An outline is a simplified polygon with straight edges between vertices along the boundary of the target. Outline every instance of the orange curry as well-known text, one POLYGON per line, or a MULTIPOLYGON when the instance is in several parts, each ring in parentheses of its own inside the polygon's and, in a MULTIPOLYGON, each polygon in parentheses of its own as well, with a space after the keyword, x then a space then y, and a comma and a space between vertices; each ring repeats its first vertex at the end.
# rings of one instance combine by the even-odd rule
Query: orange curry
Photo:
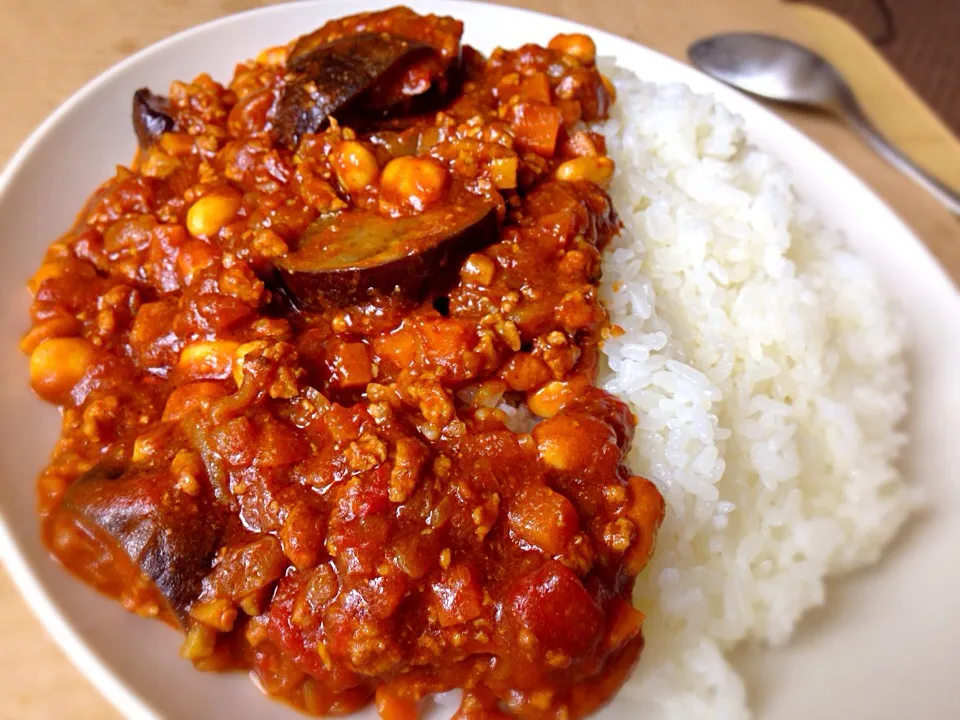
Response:
POLYGON ((206 76, 172 84, 166 97, 142 88, 133 97, 133 123, 141 150, 92 196, 72 229, 52 245, 33 280, 32 328, 23 340, 35 392, 63 409, 62 435, 37 485, 44 538, 55 557, 78 576, 140 615, 160 618, 186 633, 181 653, 202 670, 248 669, 263 690, 313 714, 347 713, 373 700, 385 720, 415 718, 424 696, 458 687, 465 691, 456 718, 578 718, 596 709, 618 688, 641 652, 643 614, 630 603, 635 577, 648 561, 664 508, 658 490, 623 464, 635 421, 625 404, 595 386, 599 343, 611 329, 597 295, 601 251, 620 226, 604 188, 614 172, 602 136, 591 129, 614 101, 614 89, 595 67, 593 41, 582 35, 557 36, 548 44, 482 54, 460 43, 461 22, 399 8, 340 20, 239 66, 227 87, 206 76))

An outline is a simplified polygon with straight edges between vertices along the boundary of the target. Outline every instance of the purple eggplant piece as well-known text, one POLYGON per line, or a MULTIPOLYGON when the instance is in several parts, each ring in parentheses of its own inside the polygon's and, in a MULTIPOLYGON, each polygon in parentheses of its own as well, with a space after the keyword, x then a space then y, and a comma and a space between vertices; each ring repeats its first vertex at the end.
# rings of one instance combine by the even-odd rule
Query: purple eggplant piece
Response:
POLYGON ((279 260, 277 265, 288 291, 300 305, 307 307, 329 303, 340 304, 360 301, 372 294, 387 294, 398 292, 410 298, 418 298, 429 288, 455 275, 463 258, 498 240, 499 227, 496 207, 480 197, 464 193, 457 202, 445 204, 412 217, 391 218, 365 211, 347 211, 315 221, 304 234, 295 252, 279 260))
POLYGON ((159 473, 125 474, 119 469, 98 466, 81 477, 72 487, 64 499, 62 509, 96 531, 99 537, 109 536, 155 586, 167 603, 172 614, 181 624, 185 622, 190 607, 201 593, 203 580, 210 571, 223 534, 222 527, 210 509, 211 503, 202 495, 195 497, 175 488, 173 479, 169 474, 159 473))
POLYGON ((328 118, 374 87, 379 80, 399 64, 436 53, 435 49, 423 43, 382 33, 362 33, 341 38, 293 55, 289 66, 290 72, 279 101, 275 123, 280 142, 289 147, 295 148, 304 134, 316 132, 328 118))
POLYGON ((150 148, 165 132, 169 132, 175 129, 176 123, 170 112, 170 106, 167 98, 153 93, 148 88, 140 88, 134 93, 132 107, 132 119, 134 128, 140 147, 145 150, 150 148))

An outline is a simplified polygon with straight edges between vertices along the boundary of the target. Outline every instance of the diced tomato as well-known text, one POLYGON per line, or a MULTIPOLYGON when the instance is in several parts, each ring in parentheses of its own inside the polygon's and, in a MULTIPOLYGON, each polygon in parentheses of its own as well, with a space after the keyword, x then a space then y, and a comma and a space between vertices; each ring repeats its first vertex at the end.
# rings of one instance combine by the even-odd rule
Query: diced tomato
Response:
POLYGON ((526 630, 533 634, 539 642, 542 651, 554 650, 573 656, 579 656, 587 653, 597 646, 602 639, 604 624, 604 615, 577 576, 559 561, 552 560, 519 579, 508 599, 507 606, 517 631, 526 630))
POLYGON ((270 619, 269 636, 298 667, 313 676, 321 679, 329 689, 337 691, 355 687, 361 682, 361 678, 327 648, 334 646, 326 634, 324 613, 309 604, 311 573, 293 573, 281 579, 269 611, 270 619), (293 621, 296 612, 298 621, 293 621), (301 608, 297 614, 298 604, 301 608))
POLYGON ((379 575, 368 580, 360 586, 358 590, 365 603, 367 611, 374 616, 381 619, 386 619, 394 614, 406 596, 408 588, 408 583, 405 576, 398 574, 379 575))
POLYGON ((309 451, 309 446, 305 439, 293 429, 273 419, 261 428, 258 436, 253 464, 260 467, 274 467, 293 464, 303 459, 309 451))
POLYGON ((129 342, 135 361, 142 369, 159 368, 168 369, 176 364, 179 352, 178 340, 172 329, 178 310, 177 303, 174 299, 168 298, 141 306, 135 318, 129 334, 129 342))
POLYGON ((483 610, 483 594, 474 571, 466 565, 455 565, 446 572, 441 580, 433 584, 432 588, 437 601, 436 605, 439 623, 443 628, 468 622, 480 616, 483 610))
POLYGON ((454 319, 435 319, 424 322, 421 327, 423 352, 427 361, 437 368, 442 368, 452 381, 468 380, 476 375, 478 370, 478 361, 473 351, 477 343, 476 326, 475 321, 462 321, 454 319))
POLYGON ((373 514, 381 513, 389 507, 388 488, 390 468, 385 464, 350 480, 339 501, 340 515, 345 518, 357 518, 361 519, 373 514))
POLYGON ((251 465, 256 452, 255 440, 256 436, 255 429, 248 418, 240 416, 216 428, 209 434, 218 453, 228 464, 239 467, 251 465))
POLYGON ((154 284, 165 292, 171 292, 180 288, 180 278, 177 271, 177 260, 181 247, 191 239, 183 225, 164 224, 156 226, 152 231, 153 238, 149 245, 145 266, 154 284))
POLYGON ((189 286, 201 271, 213 265, 217 260, 217 254, 213 247, 205 241, 195 239, 189 241, 181 248, 176 261, 177 270, 182 283, 189 286))
POLYGON ((357 409, 349 408, 335 404, 324 417, 324 421, 328 430, 335 441, 344 442, 355 440, 359 437, 360 429, 364 418, 357 409))

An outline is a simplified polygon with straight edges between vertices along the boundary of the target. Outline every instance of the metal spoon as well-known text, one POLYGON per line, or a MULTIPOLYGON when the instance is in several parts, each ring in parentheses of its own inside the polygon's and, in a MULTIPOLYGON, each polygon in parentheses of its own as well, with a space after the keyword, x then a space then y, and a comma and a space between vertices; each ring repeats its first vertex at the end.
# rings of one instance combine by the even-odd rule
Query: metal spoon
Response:
POLYGON ((756 33, 726 33, 698 40, 688 48, 689 57, 700 70, 728 84, 757 96, 786 103, 819 108, 843 117, 868 144, 891 164, 926 189, 955 214, 960 215, 960 194, 923 170, 882 136, 866 116, 848 84, 834 67, 817 54, 788 40, 756 33))

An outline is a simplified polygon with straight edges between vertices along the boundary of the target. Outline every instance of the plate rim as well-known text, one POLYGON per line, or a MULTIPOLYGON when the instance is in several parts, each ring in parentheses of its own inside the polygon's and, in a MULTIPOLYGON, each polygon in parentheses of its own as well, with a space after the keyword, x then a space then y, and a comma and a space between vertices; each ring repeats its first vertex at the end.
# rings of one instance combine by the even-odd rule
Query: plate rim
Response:
MULTIPOLYGON (((928 246, 913 229, 869 184, 804 132, 750 96, 727 86, 686 63, 632 39, 557 15, 476 0, 291 0, 278 4, 254 8, 218 17, 173 33, 144 47, 107 68, 85 83, 52 111, 32 130, 10 157, 0 173, 0 197, 7 193, 20 171, 54 128, 91 94, 114 81, 128 69, 153 55, 194 36, 233 23, 243 23, 254 17, 286 13, 292 8, 313 5, 322 10, 332 6, 351 7, 352 13, 380 9, 402 3, 415 9, 441 5, 448 14, 457 16, 459 7, 487 9, 533 22, 546 20, 566 24, 603 41, 615 40, 643 53, 652 54, 671 68, 683 84, 696 81, 696 93, 709 92, 724 106, 735 105, 731 110, 747 119, 756 118, 774 127, 815 155, 811 163, 840 176, 847 187, 853 187, 875 207, 888 215, 887 221, 897 226, 890 233, 909 237, 937 274, 959 293, 958 289, 928 246)), ((33 615, 71 663, 111 705, 126 717, 158 720, 162 717, 153 705, 143 697, 87 643, 68 620, 29 562, 7 520, 4 508, 0 505, 0 560, 33 615)))

